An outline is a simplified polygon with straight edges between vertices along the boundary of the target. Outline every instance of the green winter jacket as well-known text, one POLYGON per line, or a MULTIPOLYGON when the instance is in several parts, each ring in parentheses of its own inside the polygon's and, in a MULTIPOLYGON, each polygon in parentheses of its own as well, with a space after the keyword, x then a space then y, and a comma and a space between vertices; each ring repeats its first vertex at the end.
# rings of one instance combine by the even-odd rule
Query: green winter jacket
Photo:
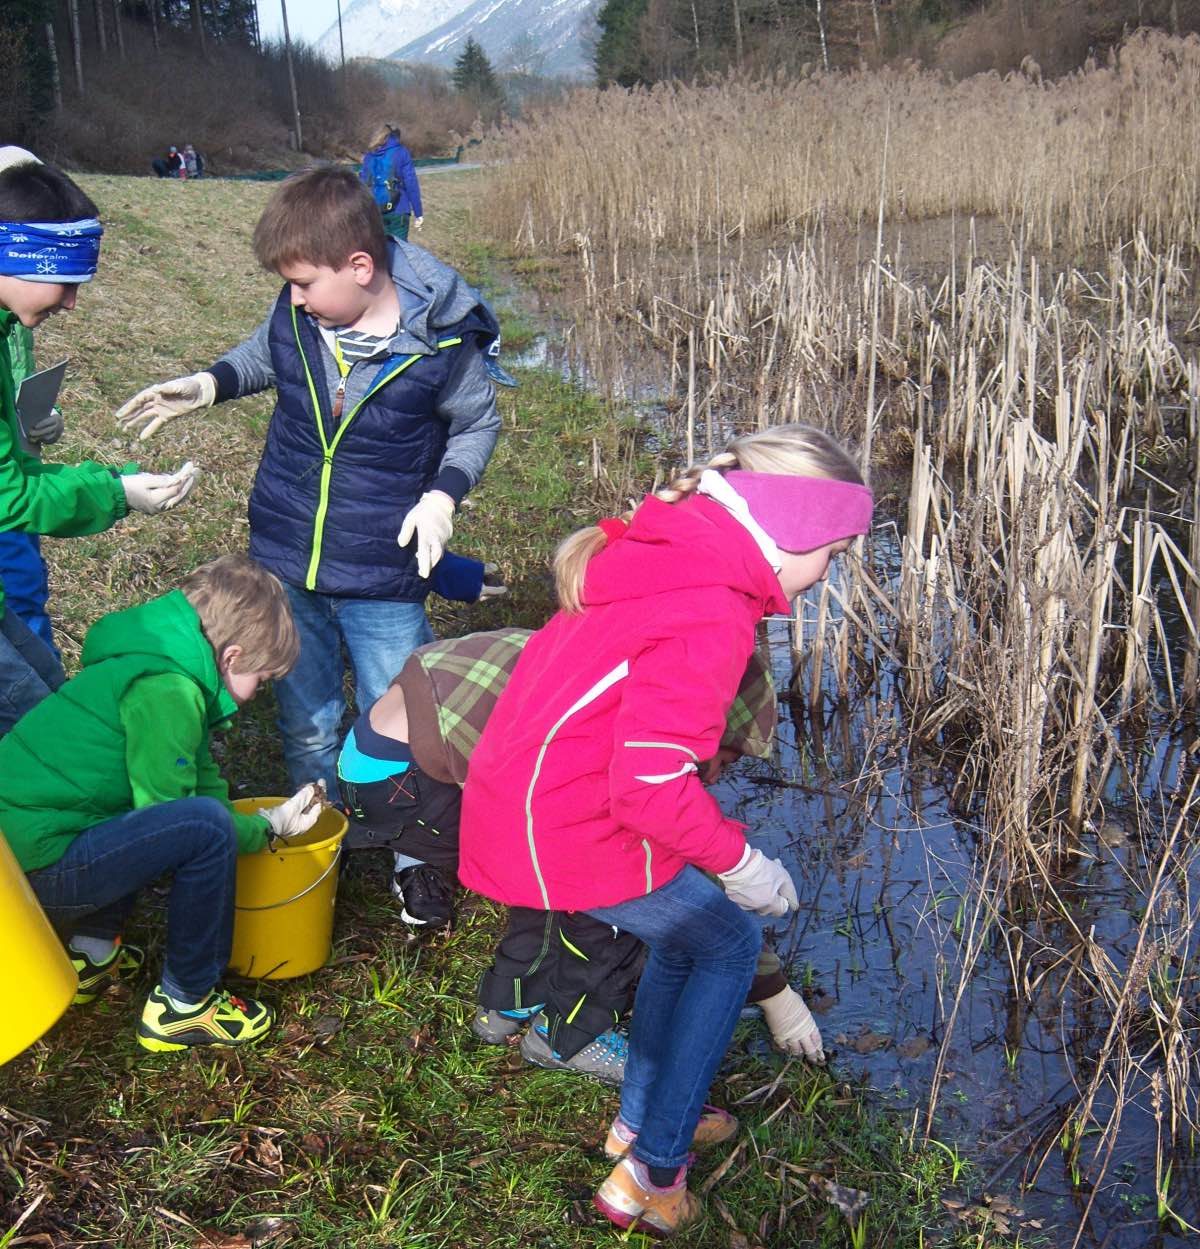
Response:
MULTIPOLYGON (((186 596, 177 590, 143 605, 102 617, 87 634, 80 673, 29 711, 0 742, 0 827, 24 871, 55 864, 82 830, 129 811, 181 798, 208 795, 229 806, 228 790, 210 753, 209 733, 230 718, 237 708, 219 675, 213 651, 186 596)), ((234 815, 240 853, 250 853, 264 847, 268 822, 261 816, 234 815)))
MULTIPOLYGON (((15 389, 8 340, 19 323, 13 313, 0 308, 0 531, 19 530, 64 537, 102 532, 127 514, 125 493, 115 471, 90 460, 76 466, 43 462, 21 450, 15 407, 15 389)), ((0 617, 3 613, 3 588, 0 584, 0 617)))

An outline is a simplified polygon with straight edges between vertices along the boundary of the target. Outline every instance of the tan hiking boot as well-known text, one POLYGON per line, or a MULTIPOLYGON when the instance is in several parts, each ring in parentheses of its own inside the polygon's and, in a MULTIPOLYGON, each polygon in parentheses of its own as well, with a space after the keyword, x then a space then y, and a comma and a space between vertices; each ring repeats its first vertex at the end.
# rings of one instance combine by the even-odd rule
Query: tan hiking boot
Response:
POLYGON ((626 1229, 636 1226, 638 1230, 660 1238, 669 1238, 695 1222, 702 1213, 701 1203, 687 1188, 687 1167, 681 1167, 675 1183, 666 1188, 657 1188, 651 1184, 645 1167, 630 1155, 620 1160, 594 1195, 594 1206, 617 1226, 626 1229))
MULTIPOLYGON (((710 1105, 705 1105, 691 1142, 691 1148, 698 1150, 713 1147, 730 1139, 737 1133, 739 1125, 738 1120, 728 1112, 710 1105)), ((637 1138, 637 1133, 628 1128, 618 1115, 611 1125, 605 1142, 604 1151, 607 1157, 614 1160, 622 1158, 628 1154, 637 1138)))

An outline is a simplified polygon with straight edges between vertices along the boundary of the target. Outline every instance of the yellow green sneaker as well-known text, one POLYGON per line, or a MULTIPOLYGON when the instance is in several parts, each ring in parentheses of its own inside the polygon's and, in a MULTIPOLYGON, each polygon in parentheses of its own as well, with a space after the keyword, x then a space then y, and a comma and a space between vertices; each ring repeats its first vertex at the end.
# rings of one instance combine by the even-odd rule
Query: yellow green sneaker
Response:
POLYGON ((96 963, 85 953, 69 948, 68 953, 79 980, 79 987, 73 999, 74 1005, 84 1005, 95 1001, 114 981, 134 979, 144 963, 146 953, 139 947, 122 943, 118 937, 115 950, 107 961, 96 963))
POLYGON ((177 1010, 167 998, 160 985, 156 985, 147 999, 137 1031, 137 1039, 140 1047, 153 1052, 170 1052, 198 1046, 238 1046, 256 1041, 269 1030, 275 1019, 275 1010, 264 1002, 236 996, 224 990, 214 989, 202 1003, 183 1011, 177 1010))

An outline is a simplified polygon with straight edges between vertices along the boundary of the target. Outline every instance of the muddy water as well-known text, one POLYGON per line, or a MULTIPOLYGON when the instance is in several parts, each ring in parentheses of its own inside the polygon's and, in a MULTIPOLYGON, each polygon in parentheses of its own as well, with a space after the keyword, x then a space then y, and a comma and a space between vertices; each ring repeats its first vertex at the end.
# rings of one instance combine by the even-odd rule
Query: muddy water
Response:
MULTIPOLYGON (((1154 1187, 1156 1127, 1145 1079, 1133 1081, 1138 1096, 1125 1107, 1117 1145, 1102 1178, 1086 1147, 1077 1185, 1057 1144, 1061 1126, 1104 1036, 1108 1019, 1043 958, 1029 969, 1030 990, 1016 991, 1004 942, 986 942, 972 970, 948 1041, 948 1022, 968 949, 982 830, 952 815, 941 776, 907 753, 887 679, 816 733, 783 702, 776 760, 742 764, 717 791, 725 811, 748 823, 758 844, 782 856, 796 878, 803 905, 793 924, 777 932, 776 947, 791 963, 793 982, 811 985, 812 1003, 839 1077, 866 1085, 880 1101, 923 1131, 941 1045, 946 1047, 931 1135, 971 1164, 961 1179, 967 1211, 986 1194, 1006 1226, 1026 1242, 1071 1246, 1091 1200, 1080 1245, 1117 1249, 1199 1243, 1159 1227, 1154 1187)), ((1126 967, 1142 896, 1136 884, 1146 870, 1120 805, 1133 795, 1115 786, 1105 826, 1085 839, 1079 869, 1061 884, 1081 930, 1093 932, 1119 968, 1126 967)), ((1168 1193, 1173 1210, 1200 1227, 1200 1182, 1194 1157, 1176 1153, 1168 1193)), ((1182 757, 1178 744, 1166 736, 1146 753, 1148 764, 1137 788, 1147 798, 1176 784, 1182 757)), ((778 687, 785 690, 792 663, 789 621, 766 626, 778 687)), ((1028 936, 1066 951, 1071 934, 1034 928, 1031 918, 1028 936)), ((1095 1113, 1106 1119, 1112 1105, 1099 1102, 1095 1113)))

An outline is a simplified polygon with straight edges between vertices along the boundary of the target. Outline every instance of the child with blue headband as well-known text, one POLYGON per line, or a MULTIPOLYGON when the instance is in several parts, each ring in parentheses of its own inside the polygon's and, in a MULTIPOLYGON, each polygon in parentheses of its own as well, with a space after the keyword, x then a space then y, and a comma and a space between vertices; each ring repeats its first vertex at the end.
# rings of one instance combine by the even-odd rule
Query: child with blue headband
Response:
MULTIPOLYGON (((153 515, 174 506, 186 496, 195 478, 190 466, 173 475, 121 472, 91 461, 77 465, 45 464, 21 448, 8 340, 19 325, 32 330, 56 312, 74 309, 79 286, 95 276, 102 232, 95 204, 70 178, 22 148, 2 147, 0 151, 0 532, 16 531, 65 537, 101 532, 133 510, 153 515)), ((57 654, 13 612, 4 610, 3 587, 0 583, 0 734, 8 731, 24 713, 66 680, 57 654)))

